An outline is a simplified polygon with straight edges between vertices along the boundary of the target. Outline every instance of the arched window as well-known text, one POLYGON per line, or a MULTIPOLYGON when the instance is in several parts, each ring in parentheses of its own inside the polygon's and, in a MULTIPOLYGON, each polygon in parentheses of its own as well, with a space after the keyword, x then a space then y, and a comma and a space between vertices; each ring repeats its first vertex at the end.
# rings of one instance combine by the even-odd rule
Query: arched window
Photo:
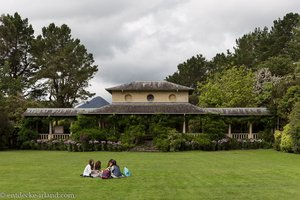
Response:
POLYGON ((176 102, 176 95, 174 94, 170 94, 169 97, 169 101, 172 102, 176 102))
POLYGON ((125 101, 127 102, 131 102, 132 100, 132 95, 128 94, 126 94, 125 97, 125 101))

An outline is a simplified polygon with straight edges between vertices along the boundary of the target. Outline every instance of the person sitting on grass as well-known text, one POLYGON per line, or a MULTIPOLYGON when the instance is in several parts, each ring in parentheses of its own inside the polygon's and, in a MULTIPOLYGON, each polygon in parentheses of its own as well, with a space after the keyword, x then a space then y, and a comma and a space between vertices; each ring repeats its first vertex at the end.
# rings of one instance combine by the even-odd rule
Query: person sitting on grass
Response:
POLYGON ((83 172, 82 176, 85 177, 93 177, 91 175, 94 165, 94 160, 92 159, 90 159, 88 164, 86 166, 83 172))
POLYGON ((94 166, 94 168, 91 173, 91 176, 95 178, 96 177, 101 177, 102 172, 101 169, 101 161, 97 161, 94 166))
POLYGON ((123 177, 123 175, 120 170, 119 166, 117 165, 116 160, 113 159, 109 160, 108 167, 108 169, 109 169, 111 173, 111 177, 114 178, 118 178, 123 177))

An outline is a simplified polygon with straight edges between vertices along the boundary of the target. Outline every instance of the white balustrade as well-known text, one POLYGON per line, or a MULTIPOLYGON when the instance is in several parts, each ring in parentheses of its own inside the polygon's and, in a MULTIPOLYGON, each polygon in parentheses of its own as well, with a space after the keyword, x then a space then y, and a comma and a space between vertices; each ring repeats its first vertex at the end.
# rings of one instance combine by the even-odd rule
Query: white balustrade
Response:
POLYGON ((39 139, 44 140, 48 140, 52 139, 59 140, 65 140, 69 139, 70 135, 71 134, 39 134, 39 139))

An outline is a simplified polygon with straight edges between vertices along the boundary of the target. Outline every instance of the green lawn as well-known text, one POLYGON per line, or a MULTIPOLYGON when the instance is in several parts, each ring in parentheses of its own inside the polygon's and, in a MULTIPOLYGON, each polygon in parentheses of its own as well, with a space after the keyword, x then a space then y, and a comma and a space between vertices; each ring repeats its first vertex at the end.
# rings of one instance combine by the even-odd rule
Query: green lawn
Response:
POLYGON ((195 152, 161 153, 117 152, 75 152, 45 151, 8 151, 0 152, 0 198, 13 193, 33 193, 37 194, 46 193, 63 193, 74 194, 76 199, 204 199, 261 199, 265 200, 284 199, 300 199, 300 155, 283 153, 270 150, 245 150, 243 151, 195 152), (108 180, 85 178, 79 176, 90 158, 101 161, 105 165, 110 158, 116 159, 121 167, 127 166, 132 171, 133 176, 128 178, 108 180))

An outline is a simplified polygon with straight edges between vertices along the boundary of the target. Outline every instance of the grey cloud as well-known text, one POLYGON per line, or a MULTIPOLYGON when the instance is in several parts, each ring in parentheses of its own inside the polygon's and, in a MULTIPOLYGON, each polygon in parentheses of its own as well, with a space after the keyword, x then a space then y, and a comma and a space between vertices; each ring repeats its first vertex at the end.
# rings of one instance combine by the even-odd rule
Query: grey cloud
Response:
POLYGON ((254 0, 250 1, 242 0, 188 0, 153 0, 149 1, 131 0, 43 0, 1 0, 0 13, 10 13, 19 12, 23 18, 29 18, 29 22, 34 26, 36 34, 40 33, 41 28, 52 22, 58 25, 65 23, 71 28, 73 37, 78 38, 94 56, 96 63, 99 67, 99 71, 92 81, 90 89, 100 95, 109 98, 109 94, 102 88, 135 80, 161 80, 176 71, 178 64, 183 62, 192 56, 200 53, 209 59, 217 53, 231 49, 235 44, 235 39, 251 31, 256 27, 272 26, 273 20, 283 17, 287 12, 299 12, 300 2, 296 0, 285 1, 281 0, 254 0))

